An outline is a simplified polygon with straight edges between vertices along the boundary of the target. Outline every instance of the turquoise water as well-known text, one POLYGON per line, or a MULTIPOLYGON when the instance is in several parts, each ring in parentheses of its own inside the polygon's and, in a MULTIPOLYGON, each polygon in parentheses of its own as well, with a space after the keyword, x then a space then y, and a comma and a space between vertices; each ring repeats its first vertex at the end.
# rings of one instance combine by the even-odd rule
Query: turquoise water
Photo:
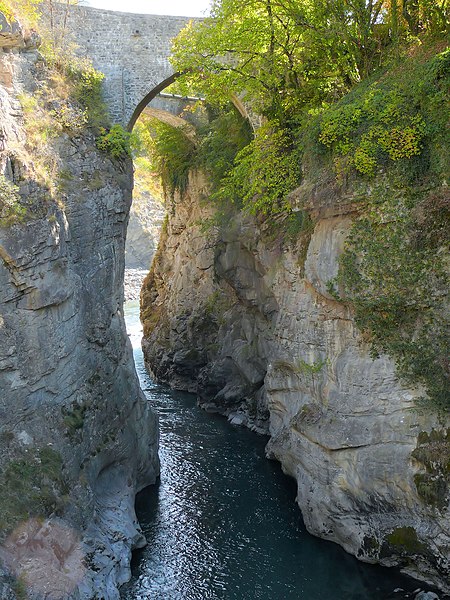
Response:
POLYGON ((162 472, 159 484, 149 488, 138 496, 136 509, 149 545, 134 555, 132 581, 123 588, 122 599, 181 600, 285 600, 293 599, 316 600, 380 600, 388 597, 399 598, 398 594, 391 595, 395 588, 413 590, 418 587, 416 582, 391 570, 360 563, 336 545, 316 538, 307 533, 295 501, 296 487, 292 480, 283 475, 278 464, 264 457, 266 439, 245 429, 232 426, 222 417, 206 413, 197 407, 195 396, 174 391, 154 383, 145 372, 140 345, 140 330, 137 302, 126 305, 128 328, 133 345, 136 365, 143 389, 160 418, 162 472))

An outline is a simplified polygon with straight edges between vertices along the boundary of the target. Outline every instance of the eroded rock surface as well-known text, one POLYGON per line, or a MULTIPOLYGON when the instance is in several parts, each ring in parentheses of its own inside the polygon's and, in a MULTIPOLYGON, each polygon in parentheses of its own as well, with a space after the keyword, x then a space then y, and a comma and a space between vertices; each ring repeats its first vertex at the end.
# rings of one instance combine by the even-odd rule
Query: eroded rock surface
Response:
POLYGON ((144 270, 148 271, 158 244, 159 235, 165 215, 165 210, 159 199, 155 197, 147 191, 139 191, 139 181, 135 181, 135 185, 127 235, 125 262, 126 269, 144 270))
POLYGON ((165 210, 161 200, 156 192, 152 193, 148 188, 148 177, 142 176, 138 169, 135 176, 132 205, 130 211, 125 252, 125 279, 124 283, 125 301, 134 300, 139 300, 142 283, 149 269, 158 244, 161 229, 165 216, 165 210))
POLYGON ((336 542, 363 561, 402 566, 405 571, 449 591, 448 582, 450 547, 449 493, 444 464, 450 455, 448 428, 431 410, 419 411, 414 401, 423 391, 409 389, 397 379, 393 361, 387 356, 371 359, 369 347, 354 324, 351 309, 331 296, 328 283, 337 273, 338 261, 353 215, 352 199, 310 196, 309 208, 316 226, 289 242, 280 221, 278 233, 247 215, 236 214, 218 226, 206 227, 212 209, 201 199, 208 193, 200 177, 194 176, 185 197, 174 197, 168 223, 151 271, 143 286, 144 353, 148 367, 158 379, 178 388, 198 393, 202 406, 226 414, 233 422, 271 433, 266 453, 280 461, 284 470, 298 482, 297 500, 309 532, 336 542), (436 494, 428 493, 420 484, 420 476, 426 479, 436 494))
POLYGON ((157 423, 139 386, 123 318, 124 245, 132 187, 131 163, 111 160, 96 149, 94 137, 88 132, 62 136, 54 145, 65 184, 53 198, 43 182, 36 178, 33 155, 25 150, 26 134, 18 95, 24 91, 33 92, 40 63, 36 51, 0 53, 0 175, 2 188, 0 224, 0 516, 1 541, 0 596, 7 598, 24 592, 18 587, 26 585, 29 598, 118 598, 118 586, 129 578, 131 549, 145 543, 133 509, 136 491, 155 481, 158 472, 157 423), (10 217, 14 202, 25 208, 25 214, 10 217))

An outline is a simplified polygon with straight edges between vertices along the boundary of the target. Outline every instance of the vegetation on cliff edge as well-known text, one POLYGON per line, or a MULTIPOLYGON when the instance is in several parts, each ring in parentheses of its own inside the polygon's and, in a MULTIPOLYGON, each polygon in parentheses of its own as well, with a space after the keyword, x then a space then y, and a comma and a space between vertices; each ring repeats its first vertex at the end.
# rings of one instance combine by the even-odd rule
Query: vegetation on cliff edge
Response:
POLYGON ((354 222, 348 238, 337 281, 329 283, 344 300, 352 303, 358 326, 369 335, 374 354, 386 352, 395 358, 399 372, 406 380, 423 388, 435 405, 446 411, 449 405, 449 324, 448 297, 449 277, 448 268, 450 195, 447 183, 449 177, 448 148, 448 105, 447 92, 450 81, 450 51, 421 50, 381 78, 364 83, 321 117, 319 141, 329 148, 322 158, 332 163, 338 178, 353 177, 353 187, 359 186, 359 215, 354 222))
POLYGON ((40 36, 40 59, 36 64, 36 87, 32 93, 23 90, 18 97, 22 107, 26 137, 25 143, 16 146, 11 160, 14 164, 14 180, 11 184, 19 195, 24 196, 21 203, 27 206, 26 214, 23 209, 19 215, 17 201, 12 215, 11 193, 5 195, 0 225, 5 227, 24 219, 44 214, 50 198, 63 203, 64 190, 70 185, 71 172, 61 172, 58 151, 58 140, 63 134, 75 138, 88 131, 96 137, 100 149, 116 159, 130 155, 130 135, 118 125, 111 127, 102 93, 103 74, 94 69, 89 59, 76 55, 76 46, 67 28, 67 20, 73 0, 58 4, 51 0, 0 0, 0 10, 10 22, 18 20, 26 32, 31 29, 38 29, 40 36), (40 18, 45 10, 46 18, 40 18), (22 178, 26 172, 26 181, 22 178))
MULTIPOLYGON (((211 105, 224 108, 234 94, 243 102, 253 122, 255 113, 260 117, 253 139, 229 155, 220 177, 215 179, 213 198, 221 206, 232 205, 260 215, 267 221, 303 208, 292 204, 291 191, 301 183, 318 184, 334 179, 334 190, 352 191, 358 213, 349 236, 337 280, 330 282, 330 289, 339 299, 352 305, 357 322, 372 344, 374 354, 387 351, 396 361, 400 374, 413 384, 421 386, 434 404, 447 410, 449 400, 448 325, 446 291, 448 287, 448 231, 445 225, 449 212, 448 175, 448 114, 449 54, 445 42, 449 29, 449 8, 446 2, 422 0, 361 1, 255 0, 251 2, 220 0, 213 3, 212 18, 188 26, 174 43, 174 67, 186 74, 176 83, 181 92, 206 96, 211 105)), ((201 167, 195 145, 177 155, 175 142, 166 145, 160 141, 170 135, 161 131, 156 139, 160 169, 164 165, 166 178, 172 178, 172 190, 187 180, 188 169, 201 167)), ((214 163, 214 148, 227 146, 226 138, 209 146, 209 163, 214 163)))

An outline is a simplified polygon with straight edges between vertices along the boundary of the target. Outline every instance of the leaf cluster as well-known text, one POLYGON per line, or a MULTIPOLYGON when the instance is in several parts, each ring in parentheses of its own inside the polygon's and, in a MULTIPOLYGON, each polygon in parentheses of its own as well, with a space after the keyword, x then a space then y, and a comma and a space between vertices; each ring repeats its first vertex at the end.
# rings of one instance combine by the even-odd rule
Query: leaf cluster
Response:
MULTIPOLYGON (((0 0, 0 13, 2 13, 8 22, 12 22, 14 19, 14 14, 9 3, 5 2, 4 0, 0 0)), ((0 29, 1 31, 1 26, 0 29)))
POLYGON ((319 36, 327 38, 332 45, 332 32, 326 31, 323 10, 309 2, 254 0, 250 2, 225 0, 213 4, 212 17, 200 23, 192 23, 176 38, 173 50, 173 66, 185 75, 178 84, 182 90, 206 95, 211 103, 225 104, 234 93, 250 104, 252 110, 271 119, 283 119, 293 115, 298 108, 312 102, 321 102, 322 97, 335 94, 337 89, 342 89, 341 65, 330 59, 331 48, 325 44, 321 51, 320 60, 313 39, 319 36), (329 67, 326 71, 318 67, 320 61, 326 61, 329 67))
POLYGON ((127 131, 119 124, 115 124, 109 129, 101 128, 96 143, 97 148, 102 151, 109 154, 114 158, 119 159, 127 156, 131 156, 131 138, 132 134, 127 131))
POLYGON ((29 28, 35 28, 39 22, 41 5, 43 0, 0 0, 0 12, 4 14, 5 18, 10 22, 13 22, 17 19, 24 25, 29 28))
POLYGON ((142 152, 148 153, 150 157, 152 170, 160 176, 165 196, 173 196, 176 191, 183 193, 187 188, 189 172, 196 168, 197 158, 197 153, 195 141, 181 129, 172 126, 154 119, 149 119, 137 129, 137 134, 140 138, 142 152))
POLYGON ((436 145, 435 135, 441 137, 441 127, 445 127, 445 107, 449 102, 445 97, 450 71, 450 52, 446 50, 435 55, 431 60, 421 61, 405 61, 402 66, 405 73, 396 70, 372 82, 368 81, 335 105, 324 112, 320 119, 320 128, 319 141, 331 151, 336 170, 341 172, 343 164, 348 169, 353 167, 360 174, 372 176, 381 168, 390 168, 390 161, 399 161, 406 165, 407 160, 422 154, 425 147, 436 145))
POLYGON ((268 122, 257 130, 254 140, 240 151, 236 156, 233 168, 227 173, 214 197, 226 202, 230 201, 241 204, 243 208, 253 214, 272 215, 290 212, 291 207, 287 197, 289 193, 299 185, 301 177, 301 166, 300 157, 296 151, 288 131, 279 127, 278 123, 268 122))
POLYGON ((416 113, 408 97, 393 91, 386 93, 377 89, 378 85, 374 84, 369 94, 365 95, 361 103, 346 104, 326 112, 321 125, 320 142, 332 150, 335 157, 335 165, 339 170, 339 165, 353 166, 359 173, 370 176, 375 174, 377 167, 386 162, 387 157, 394 161, 420 155, 422 148, 422 142, 425 132, 425 123, 421 115, 416 113), (343 161, 344 156, 347 160, 343 161))
POLYGON ((237 154, 241 151, 251 142, 253 135, 249 122, 238 114, 233 106, 229 106, 219 111, 207 106, 208 122, 198 129, 198 165, 208 176, 213 191, 218 190, 224 178, 231 170, 237 154))
POLYGON ((364 79, 399 55, 402 48, 426 33, 444 34, 448 31, 449 7, 441 0, 288 0, 216 0, 213 4, 210 18, 188 25, 175 40, 173 50, 173 66, 183 75, 178 84, 184 92, 206 96, 209 102, 223 104, 234 94, 244 100, 254 112, 284 124, 297 121, 300 113, 332 103, 349 91, 354 84, 364 79))

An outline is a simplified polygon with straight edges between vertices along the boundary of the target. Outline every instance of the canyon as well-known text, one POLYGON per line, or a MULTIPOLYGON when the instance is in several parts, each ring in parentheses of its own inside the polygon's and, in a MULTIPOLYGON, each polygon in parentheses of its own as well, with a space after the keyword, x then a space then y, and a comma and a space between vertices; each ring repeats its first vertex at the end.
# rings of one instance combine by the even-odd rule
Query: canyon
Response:
MULTIPOLYGON (((284 214, 270 220, 231 206, 225 215, 217 214, 205 174, 191 169, 187 190, 167 195, 165 210, 146 194, 135 205, 129 235, 128 268, 144 271, 157 250, 140 294, 145 366, 157 381, 197 395, 201 407, 269 437, 266 454, 297 482, 297 500, 308 532, 338 544, 364 562, 400 567, 403 571, 450 594, 449 480, 450 422, 447 414, 419 404, 425 390, 399 379, 393 359, 386 354, 372 355, 370 341, 357 327, 351 303, 331 289, 360 199, 352 188, 335 182, 316 187, 307 180, 289 196, 300 223, 304 211, 308 217, 298 231, 290 232, 284 214)), ((42 132, 31 97, 46 93, 49 78, 36 35, 0 17, 0 484, 3 493, 0 502, 0 599, 19 598, 24 585, 32 598, 119 599, 119 587, 129 580, 131 552, 146 543, 135 513, 136 492, 158 481, 158 420, 139 385, 123 317, 125 249, 133 186, 133 160, 99 151, 96 134, 86 126, 61 127, 49 146, 42 132)), ((126 49, 138 47, 134 58, 147 71, 130 74, 106 61, 108 107, 126 127, 143 101, 172 76, 167 60, 169 40, 186 20, 160 18, 162 58, 158 70, 144 60, 150 49, 144 45, 138 18, 101 11, 117 29, 126 24, 126 49)), ((115 41, 114 34, 93 36, 87 27, 82 37, 95 48, 100 60, 115 41)), ((74 9, 76 28, 86 15, 94 23, 97 12, 81 6, 74 9)), ((58 99, 47 107, 57 114, 62 104, 58 99)), ((141 22, 153 32, 151 17, 141 22)))

